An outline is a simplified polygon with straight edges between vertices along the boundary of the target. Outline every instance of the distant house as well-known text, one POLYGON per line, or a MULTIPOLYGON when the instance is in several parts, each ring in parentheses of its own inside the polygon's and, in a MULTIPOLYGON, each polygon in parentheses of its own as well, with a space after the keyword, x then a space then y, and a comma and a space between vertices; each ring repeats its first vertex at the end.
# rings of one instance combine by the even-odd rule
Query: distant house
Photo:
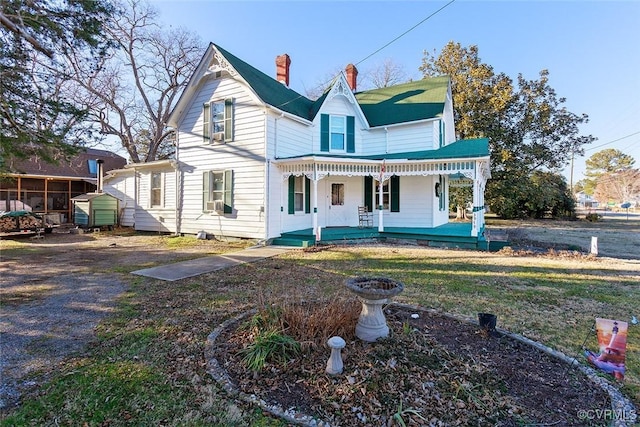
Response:
POLYGON ((490 174, 488 139, 456 140, 450 81, 445 75, 380 89, 357 92, 357 69, 349 64, 318 100, 311 100, 289 88, 290 59, 287 54, 276 57, 276 78, 272 78, 215 44, 210 44, 167 123, 176 130, 176 161, 128 166, 107 176, 104 191, 125 196, 135 215, 135 228, 195 234, 202 230, 213 235, 255 239, 266 242, 302 244, 354 237, 405 237, 428 240, 455 241, 474 246, 482 236, 484 225, 484 189, 490 174), (465 224, 449 224, 449 185, 473 187, 473 221, 465 224), (365 223, 360 222, 363 210, 369 217, 365 223))
POLYGON ((46 215, 50 221, 63 223, 71 222, 73 209, 71 198, 81 194, 95 191, 97 187, 97 175, 98 171, 97 160, 102 160, 104 171, 121 168, 126 164, 126 159, 109 151, 94 149, 85 149, 77 155, 69 160, 62 160, 55 164, 47 163, 35 157, 27 160, 14 160, 9 166, 13 172, 5 175, 0 179, 0 209, 5 211, 26 209, 38 213, 46 215))
POLYGON ((578 192, 574 195, 577 202, 579 208, 595 208, 599 207, 599 203, 591 196, 582 191, 578 192))

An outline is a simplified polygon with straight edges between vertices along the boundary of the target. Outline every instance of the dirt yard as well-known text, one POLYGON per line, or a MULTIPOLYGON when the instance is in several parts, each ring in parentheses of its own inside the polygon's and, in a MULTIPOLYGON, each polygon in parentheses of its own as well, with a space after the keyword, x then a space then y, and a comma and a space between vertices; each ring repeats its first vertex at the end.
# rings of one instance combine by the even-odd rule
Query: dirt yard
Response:
POLYGON ((228 245, 213 241, 201 241, 181 247, 172 243, 180 241, 167 236, 122 234, 107 232, 84 234, 70 234, 68 230, 60 230, 39 239, 0 240, 0 306, 2 313, 0 321, 0 378, 0 409, 14 405, 24 391, 36 387, 42 380, 31 376, 37 372, 43 372, 53 368, 71 354, 81 351, 93 337, 93 330, 103 317, 112 312, 115 299, 126 290, 126 281, 122 276, 136 269, 203 256, 229 249, 228 245))

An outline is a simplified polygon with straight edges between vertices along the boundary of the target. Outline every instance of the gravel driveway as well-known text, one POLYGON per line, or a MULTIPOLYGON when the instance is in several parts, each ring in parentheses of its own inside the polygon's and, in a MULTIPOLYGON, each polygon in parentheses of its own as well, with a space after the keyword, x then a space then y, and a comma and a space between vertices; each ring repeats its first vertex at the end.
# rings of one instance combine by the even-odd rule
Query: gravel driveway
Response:
POLYGON ((158 235, 139 236, 122 236, 111 233, 71 234, 66 230, 59 230, 41 240, 22 239, 18 241, 0 240, 0 410, 16 404, 24 391, 38 386, 47 372, 52 371, 69 356, 81 352, 94 337, 94 328, 103 318, 114 310, 117 297, 126 290, 128 274, 113 271, 127 271, 134 267, 141 267, 204 255, 210 242, 202 241, 203 246, 173 250, 160 243, 158 235))
MULTIPOLYGON (((0 321, 0 375, 2 379, 0 386, 0 408, 11 406, 17 403, 23 388, 37 387, 38 381, 34 378, 30 378, 30 374, 45 371, 61 363, 66 356, 82 351, 85 346, 93 337, 93 329, 106 314, 113 310, 114 300, 125 288, 124 283, 111 275, 103 274, 61 274, 51 277, 37 274, 37 269, 34 265, 26 280, 50 288, 50 294, 43 299, 22 304, 2 306, 0 321)), ((3 261, 2 272, 2 287, 24 286, 25 276, 11 275, 7 281, 6 269, 14 268, 16 261, 3 261)))

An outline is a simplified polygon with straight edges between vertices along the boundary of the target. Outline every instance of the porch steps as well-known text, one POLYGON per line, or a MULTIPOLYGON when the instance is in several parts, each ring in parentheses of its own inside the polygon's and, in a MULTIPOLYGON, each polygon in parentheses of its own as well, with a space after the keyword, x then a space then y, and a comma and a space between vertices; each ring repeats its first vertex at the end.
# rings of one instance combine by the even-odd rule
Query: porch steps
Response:
POLYGON ((315 245, 316 241, 315 237, 311 231, 311 229, 298 231, 286 233, 282 233, 281 237, 275 238, 272 242, 273 245, 287 246, 296 247, 300 247, 304 248, 309 247, 315 245))
MULTIPOLYGON (((488 243, 483 236, 477 238, 469 235, 471 230, 471 224, 448 224, 435 228, 388 227, 381 233, 374 227, 369 228, 347 227, 330 227, 321 229, 321 243, 347 243, 364 242, 368 240, 383 241, 413 241, 422 246, 454 248, 488 251, 497 251, 510 244, 506 239, 497 240, 497 236, 493 236, 488 243)), ((309 247, 316 244, 316 239, 312 229, 308 228, 291 232, 282 233, 281 237, 274 239, 272 244, 277 245, 296 247, 309 247)))
POLYGON ((314 241, 299 239, 290 238, 286 238, 280 237, 282 238, 276 238, 272 241, 272 245, 284 246, 295 247, 300 247, 304 248, 312 246, 315 244, 315 239, 314 241))

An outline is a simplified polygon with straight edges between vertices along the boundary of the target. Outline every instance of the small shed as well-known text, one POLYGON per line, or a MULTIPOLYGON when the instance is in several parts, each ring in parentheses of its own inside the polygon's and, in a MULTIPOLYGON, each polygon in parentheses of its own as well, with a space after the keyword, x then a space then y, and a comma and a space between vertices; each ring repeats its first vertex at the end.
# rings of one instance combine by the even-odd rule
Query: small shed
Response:
POLYGON ((112 226, 117 224, 118 202, 117 198, 105 193, 87 193, 72 198, 74 212, 74 224, 78 226, 87 228, 105 226, 112 226))

